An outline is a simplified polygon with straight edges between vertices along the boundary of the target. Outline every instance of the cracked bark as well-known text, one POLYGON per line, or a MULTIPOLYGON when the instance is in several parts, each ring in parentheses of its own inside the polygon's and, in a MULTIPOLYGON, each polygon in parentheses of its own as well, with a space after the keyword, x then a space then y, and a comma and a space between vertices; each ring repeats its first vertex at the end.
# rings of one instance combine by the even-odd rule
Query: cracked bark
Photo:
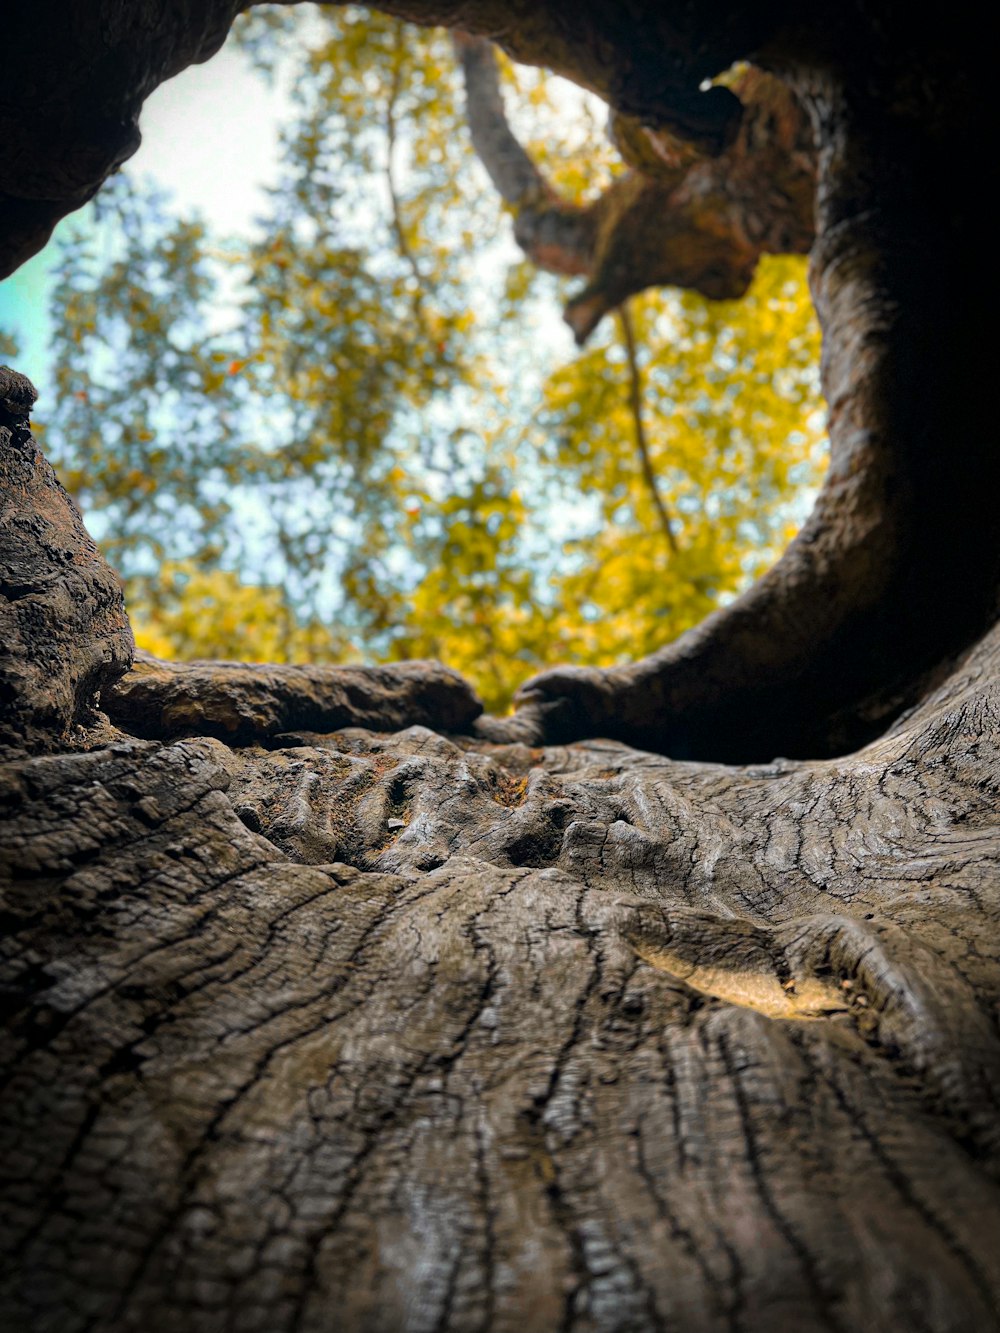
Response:
MULTIPOLYGON (((815 264, 839 469, 804 550, 853 625, 875 615, 859 575, 836 585, 833 527, 906 606, 889 619, 916 671, 938 672, 911 709, 857 753, 730 765, 666 757, 610 739, 542 748, 445 731, 474 724, 475 701, 450 673, 414 668, 379 675, 143 663, 123 680, 131 645, 113 580, 14 410, 0 425, 4 637, 0 985, 2 1000, 3 1324, 33 1333, 385 1330, 876 1330, 975 1331, 994 1328, 1000 1296, 1000 876, 1000 629, 987 626, 993 562, 986 350, 976 339, 982 223, 967 190, 972 84, 955 82, 962 44, 831 9, 778 33, 772 11, 699 6, 700 39, 671 30, 682 59, 658 86, 635 54, 664 49, 666 16, 586 4, 568 36, 545 6, 413 4, 408 9, 562 55, 594 83, 619 71, 624 109, 707 133, 715 114, 655 100, 767 42, 815 113, 821 151, 820 246, 815 264), (823 31, 823 60, 802 57, 809 32, 823 31), (115 723, 93 714, 95 690, 115 723)), ((129 7, 118 68, 166 69, 204 45, 209 6, 129 7)), ((884 659, 860 660, 845 633, 820 641, 829 668, 885 690, 884 659)), ((671 699, 651 686, 642 732, 618 700, 634 740, 654 740, 671 699)), ((772 739, 735 671, 733 725, 772 739)), ((88 16, 112 14, 107 4, 74 7, 80 91, 86 82, 88 16)), ((775 666, 790 718, 823 716, 775 666)), ((801 633, 793 599, 781 632, 801 633)))
POLYGON ((363 1328, 704 1329, 759 1328, 988 1329, 997 1296, 1000 1145, 995 795, 1000 638, 994 634, 903 727, 850 759, 738 769, 672 761, 606 741, 539 752, 412 729, 289 737, 284 749, 231 748, 214 739, 120 741, 93 752, 22 760, 4 769, 6 808, 6 1200, 18 1261, 4 1300, 13 1327, 71 1329, 282 1329, 363 1328), (962 731, 980 736, 975 756, 954 749, 962 731))

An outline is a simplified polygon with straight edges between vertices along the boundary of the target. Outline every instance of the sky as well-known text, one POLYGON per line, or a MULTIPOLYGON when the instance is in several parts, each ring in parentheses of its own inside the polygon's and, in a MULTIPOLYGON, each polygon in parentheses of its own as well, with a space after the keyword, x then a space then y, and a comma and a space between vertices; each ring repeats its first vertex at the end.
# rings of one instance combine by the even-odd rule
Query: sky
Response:
MULTIPOLYGON (((179 217, 200 210, 215 235, 248 234, 248 220, 264 211, 264 187, 277 181, 280 167, 280 132, 294 113, 280 63, 272 84, 257 71, 231 39, 207 64, 191 66, 157 88, 145 102, 140 117, 141 146, 125 167, 132 177, 148 177, 172 194, 179 217)), ((40 416, 51 387, 48 309, 57 240, 70 237, 86 216, 86 208, 62 219, 47 247, 0 284, 0 331, 14 334, 21 350, 15 367, 31 379, 41 394, 40 416)), ((540 312, 546 338, 561 347, 564 356, 572 355, 572 341, 556 307, 540 312)), ((567 116, 578 113, 579 90, 566 85, 567 116)), ((510 238, 495 257, 498 266, 518 256, 510 238)))
MULTIPOLYGON (((280 139, 282 128, 295 114, 287 83, 283 87, 281 61, 273 84, 255 70, 248 59, 231 41, 206 64, 189 68, 154 91, 143 107, 140 120, 141 146, 126 167, 131 178, 147 177, 171 195, 177 216, 202 213, 213 236, 247 235, 250 220, 266 212, 265 186, 277 182, 281 170, 280 139)), ((48 346, 48 308, 57 248, 53 243, 0 285, 0 330, 14 334, 22 350, 13 365, 31 378, 40 392, 39 424, 44 424, 46 407, 54 398, 48 346)), ((523 334, 541 354, 532 370, 540 376, 550 353, 562 360, 576 355, 569 332, 560 319, 556 301, 536 303, 525 315, 523 334)), ((536 545, 547 558, 575 533, 595 528, 597 497, 592 494, 546 515, 546 526, 536 545)), ((66 241, 80 227, 87 211, 63 219, 55 236, 66 241)), ((494 256, 499 272, 517 253, 510 235, 494 256)), ((573 124, 579 119, 578 92, 567 93, 566 114, 573 124)), ((240 499, 242 524, 252 526, 254 512, 248 499, 240 499)), ((101 540, 101 515, 87 512, 87 522, 101 540)), ((330 566, 331 587, 339 578, 337 567, 330 566)))
MULTIPOLYGON (((159 87, 147 100, 140 115, 141 147, 127 165, 130 174, 147 175, 174 194, 179 211, 200 210, 217 233, 245 231, 247 220, 262 210, 262 187, 278 178, 280 126, 290 113, 288 95, 280 85, 271 88, 230 41, 208 64, 192 66, 159 87)), ((46 308, 56 247, 51 243, 0 285, 0 329, 15 334, 22 348, 15 367, 32 378, 43 398, 49 385, 46 308)), ((66 237, 80 224, 80 212, 62 220, 53 237, 66 237)))
MULTIPOLYGON (((149 178, 172 195, 173 210, 179 217, 201 212, 212 235, 248 235, 253 218, 266 212, 265 187, 278 181, 281 167, 280 134, 295 114, 288 85, 290 69, 279 62, 271 81, 254 68, 249 58, 230 40, 208 63, 189 67, 157 88, 145 102, 140 115, 141 145, 125 167, 132 179, 149 178)), ((88 219, 88 208, 62 219, 45 249, 0 284, 0 331, 14 335, 21 351, 11 364, 30 378, 41 395, 35 424, 44 426, 46 405, 54 400, 55 388, 48 345, 50 328, 49 308, 59 241, 69 240, 88 219)), ((572 337, 561 319, 556 302, 533 309, 533 335, 573 356, 572 337)), ((499 275, 520 253, 507 235, 487 262, 499 275)), ((87 522, 100 539, 101 515, 88 512, 87 522)), ((579 92, 566 93, 567 106, 572 110, 579 92)), ((566 522, 576 519, 575 509, 565 515, 566 522)))

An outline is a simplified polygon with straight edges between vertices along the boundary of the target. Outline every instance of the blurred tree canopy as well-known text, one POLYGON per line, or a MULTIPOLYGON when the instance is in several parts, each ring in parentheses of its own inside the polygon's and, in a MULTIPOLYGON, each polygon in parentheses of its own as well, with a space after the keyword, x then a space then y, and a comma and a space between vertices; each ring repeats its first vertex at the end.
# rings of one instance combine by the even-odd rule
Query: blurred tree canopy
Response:
MULTIPOLYGON (((47 451, 124 580, 139 643, 164 656, 217 656, 276 661, 441 658, 473 679, 489 708, 504 707, 520 680, 556 660, 601 665, 633 658, 666 643, 755 578, 788 541, 823 463, 818 384, 819 337, 798 256, 764 260, 746 299, 720 303, 668 289, 635 295, 577 354, 555 320, 561 281, 512 256, 502 206, 472 148, 450 36, 351 8, 316 11, 308 42, 281 40, 289 12, 254 11, 236 35, 267 78, 291 60, 295 118, 284 132, 284 169, 263 217, 241 238, 218 237, 126 171, 103 191, 60 255, 54 301, 56 400, 40 417, 47 451)), ((504 64, 501 72, 521 139, 562 193, 585 201, 621 170, 589 100, 542 74, 504 64)))

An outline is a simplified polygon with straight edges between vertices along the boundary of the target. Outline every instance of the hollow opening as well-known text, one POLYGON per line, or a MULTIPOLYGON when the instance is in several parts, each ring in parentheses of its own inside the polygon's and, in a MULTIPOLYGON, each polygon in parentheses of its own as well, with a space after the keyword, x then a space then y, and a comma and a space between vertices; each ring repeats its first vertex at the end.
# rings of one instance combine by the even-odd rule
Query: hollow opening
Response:
MULTIPOLYGON (((463 78, 448 35, 349 9, 310 17, 260 11, 240 20, 228 77, 270 79, 272 116, 285 114, 271 182, 249 230, 231 236, 143 181, 153 162, 139 155, 46 255, 51 335, 36 422, 40 441, 126 584, 138 645, 162 657, 344 662, 439 658, 471 678, 489 710, 502 712, 523 680, 551 665, 618 666, 658 650, 735 598, 777 557, 803 519, 825 466, 816 330, 801 256, 766 256, 744 297, 720 301, 655 282, 648 232, 662 198, 637 198, 619 185, 628 174, 590 99, 532 71, 502 70, 504 90, 521 94, 510 123, 567 214, 525 239, 527 208, 513 207, 520 250, 468 132, 463 78), (630 223, 580 257, 560 227, 608 198, 630 223), (598 322, 579 352, 557 313, 567 300, 578 335, 581 285, 598 322), (280 41, 292 21, 297 42, 280 41)), ((232 173, 217 190, 199 181, 201 205, 218 209, 243 188, 232 173)), ((221 64, 186 74, 218 93, 221 64)), ((212 134, 226 153, 216 105, 212 134)), ((173 141, 192 133, 178 121, 173 141)))

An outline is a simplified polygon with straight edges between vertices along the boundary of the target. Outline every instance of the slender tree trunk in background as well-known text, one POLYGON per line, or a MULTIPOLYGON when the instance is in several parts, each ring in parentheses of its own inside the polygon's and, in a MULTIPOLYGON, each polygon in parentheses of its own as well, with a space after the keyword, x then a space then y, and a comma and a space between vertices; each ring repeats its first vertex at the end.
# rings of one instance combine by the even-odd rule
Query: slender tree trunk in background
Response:
POLYGON ((650 455, 642 411, 642 379, 632 321, 626 301, 618 309, 618 322, 625 349, 629 376, 629 406, 632 420, 635 443, 646 488, 671 555, 676 556, 680 551, 673 531, 671 517, 661 497, 650 455))
MULTIPOLYGON (((934 1330, 993 1330, 1000 1300, 1000 827, 1000 630, 996 629, 995 465, 977 181, 982 120, 960 13, 945 31, 912 29, 893 11, 700 6, 697 15, 590 1, 566 24, 558 6, 407 2, 393 11, 467 27, 603 87, 623 114, 712 153, 733 142, 733 102, 695 92, 701 80, 743 55, 786 77, 813 114, 820 186, 813 280, 823 325, 834 464, 816 514, 787 558, 741 603, 656 660, 620 674, 565 673, 540 684, 518 723, 475 723, 476 702, 455 674, 424 664, 372 671, 129 664, 130 634, 115 582, 27 433, 24 398, 0 383, 0 568, 3 849, 3 1326, 35 1333, 387 1330, 934 1330), (589 732, 620 737, 538 748, 516 738, 589 732)), ((43 4, 14 14, 7 95, 7 254, 16 261, 127 149, 131 115, 156 81, 216 47, 236 5, 94 2, 60 27, 43 4)))

